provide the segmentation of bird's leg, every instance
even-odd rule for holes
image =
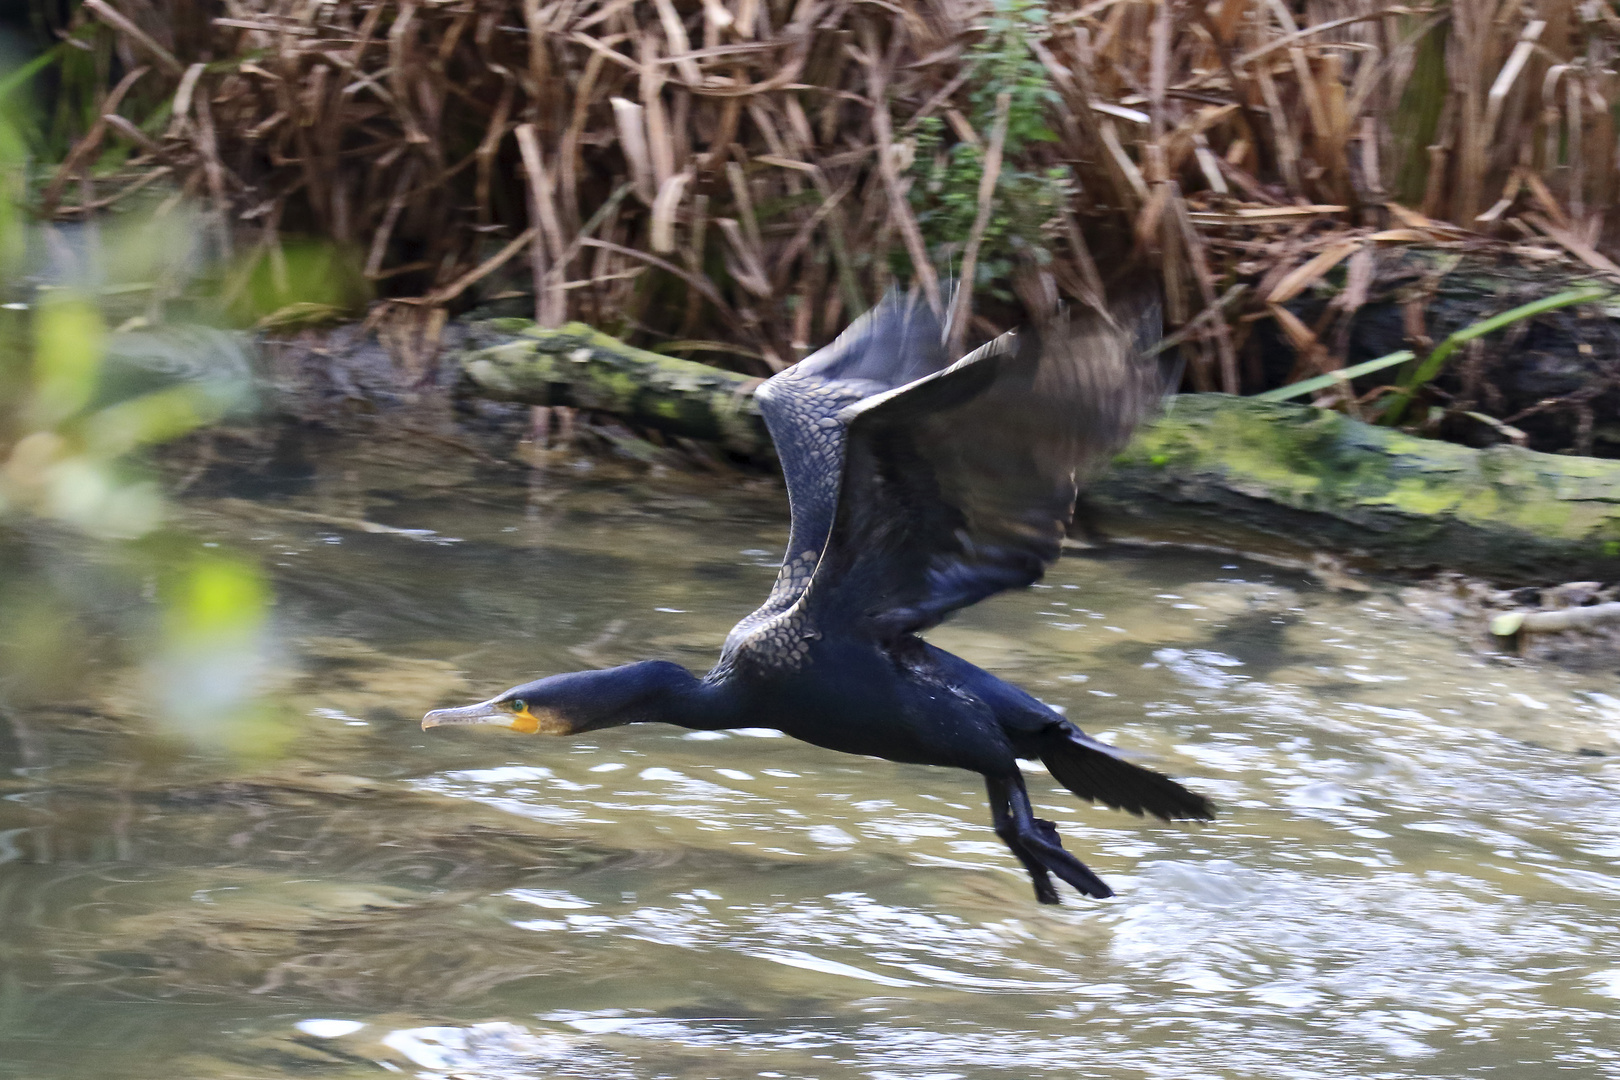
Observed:
[[[1044,865],[1024,848],[1020,841],[1010,812],[1009,781],[1003,778],[986,776],[986,784],[992,815],[993,828],[996,834],[1024,866],[1032,881],[1038,902],[1045,904],[1058,904],[1059,899],[1048,872]]]
[[[1020,846],[1048,870],[1087,896],[1099,899],[1114,896],[1113,890],[1079,860],[1064,850],[1055,826],[1052,822],[1034,817],[1022,776],[1004,778],[1013,834]]]

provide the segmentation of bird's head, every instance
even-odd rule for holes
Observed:
[[[433,710],[422,719],[422,729],[456,725],[485,725],[502,727],[527,734],[570,735],[633,723],[664,720],[671,699],[695,685],[695,678],[679,665],[661,661],[648,661],[607,669],[555,675],[513,687],[485,701],[464,707]]]

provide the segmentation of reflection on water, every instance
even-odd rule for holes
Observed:
[[[1082,805],[1036,774],[1034,801],[1122,896],[1043,910],[990,830],[977,777],[826,753],[761,727],[723,734],[632,727],[561,742],[494,732],[420,733],[417,717],[537,674],[654,656],[705,668],[732,622],[765,594],[785,531],[784,502],[771,484],[674,476],[632,480],[605,465],[528,475],[421,441],[302,447],[308,469],[283,482],[204,468],[182,511],[195,537],[262,557],[275,593],[255,693],[284,745],[254,756],[182,744],[138,687],[148,668],[154,590],[85,548],[44,536],[12,538],[0,564],[7,628],[0,710],[0,1077],[65,1078],[441,1076],[643,1078],[1251,1077],[1620,1076],[1620,709],[1613,677],[1530,669],[1481,658],[1404,609],[1395,582],[1350,595],[1248,560],[1150,549],[1064,559],[1042,587],[980,606],[933,635],[939,643],[1021,682],[1084,725],[1215,797],[1224,813],[1211,827],[1168,826]]]

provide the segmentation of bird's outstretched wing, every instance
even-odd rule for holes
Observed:
[[[1112,320],[1093,314],[1058,320],[1038,332],[1005,336],[941,371],[847,406],[836,415],[846,430],[842,480],[829,539],[804,601],[812,622],[850,621],[881,641],[934,626],[954,611],[998,592],[1031,584],[1058,556],[1083,473],[1118,450],[1167,389],[1158,363],[1142,355],[1160,334],[1157,297],[1143,293],[1119,305]]]
[[[727,644],[728,652],[759,627],[794,604],[808,586],[832,525],[842,471],[846,433],[838,413],[852,404],[941,370],[947,364],[940,323],[928,305],[918,298],[891,292],[874,308],[852,323],[834,342],[765,382],[754,394],[772,436],[786,481],[792,517],[789,545],[775,585],[765,604],[733,628]]]

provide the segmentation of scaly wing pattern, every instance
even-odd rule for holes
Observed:
[[[1087,468],[1111,457],[1166,391],[1159,365],[1142,353],[1159,335],[1157,298],[1145,294],[1119,306],[1112,320],[1095,314],[1057,321],[1038,332],[1004,337],[937,373],[845,407],[836,417],[846,428],[842,482],[830,537],[805,600],[811,623],[848,620],[881,641],[935,626],[952,612],[1003,590],[1029,585],[1058,557],[1080,483]]]
[[[879,305],[856,320],[832,344],[766,381],[754,394],[772,436],[786,480],[792,518],[787,551],[771,593],[763,605],[736,625],[728,637],[722,664],[748,643],[763,644],[760,635],[787,640],[778,623],[809,585],[832,526],[843,467],[846,432],[838,413],[854,403],[941,370],[946,363],[940,324],[931,309],[919,299],[891,292]]]

